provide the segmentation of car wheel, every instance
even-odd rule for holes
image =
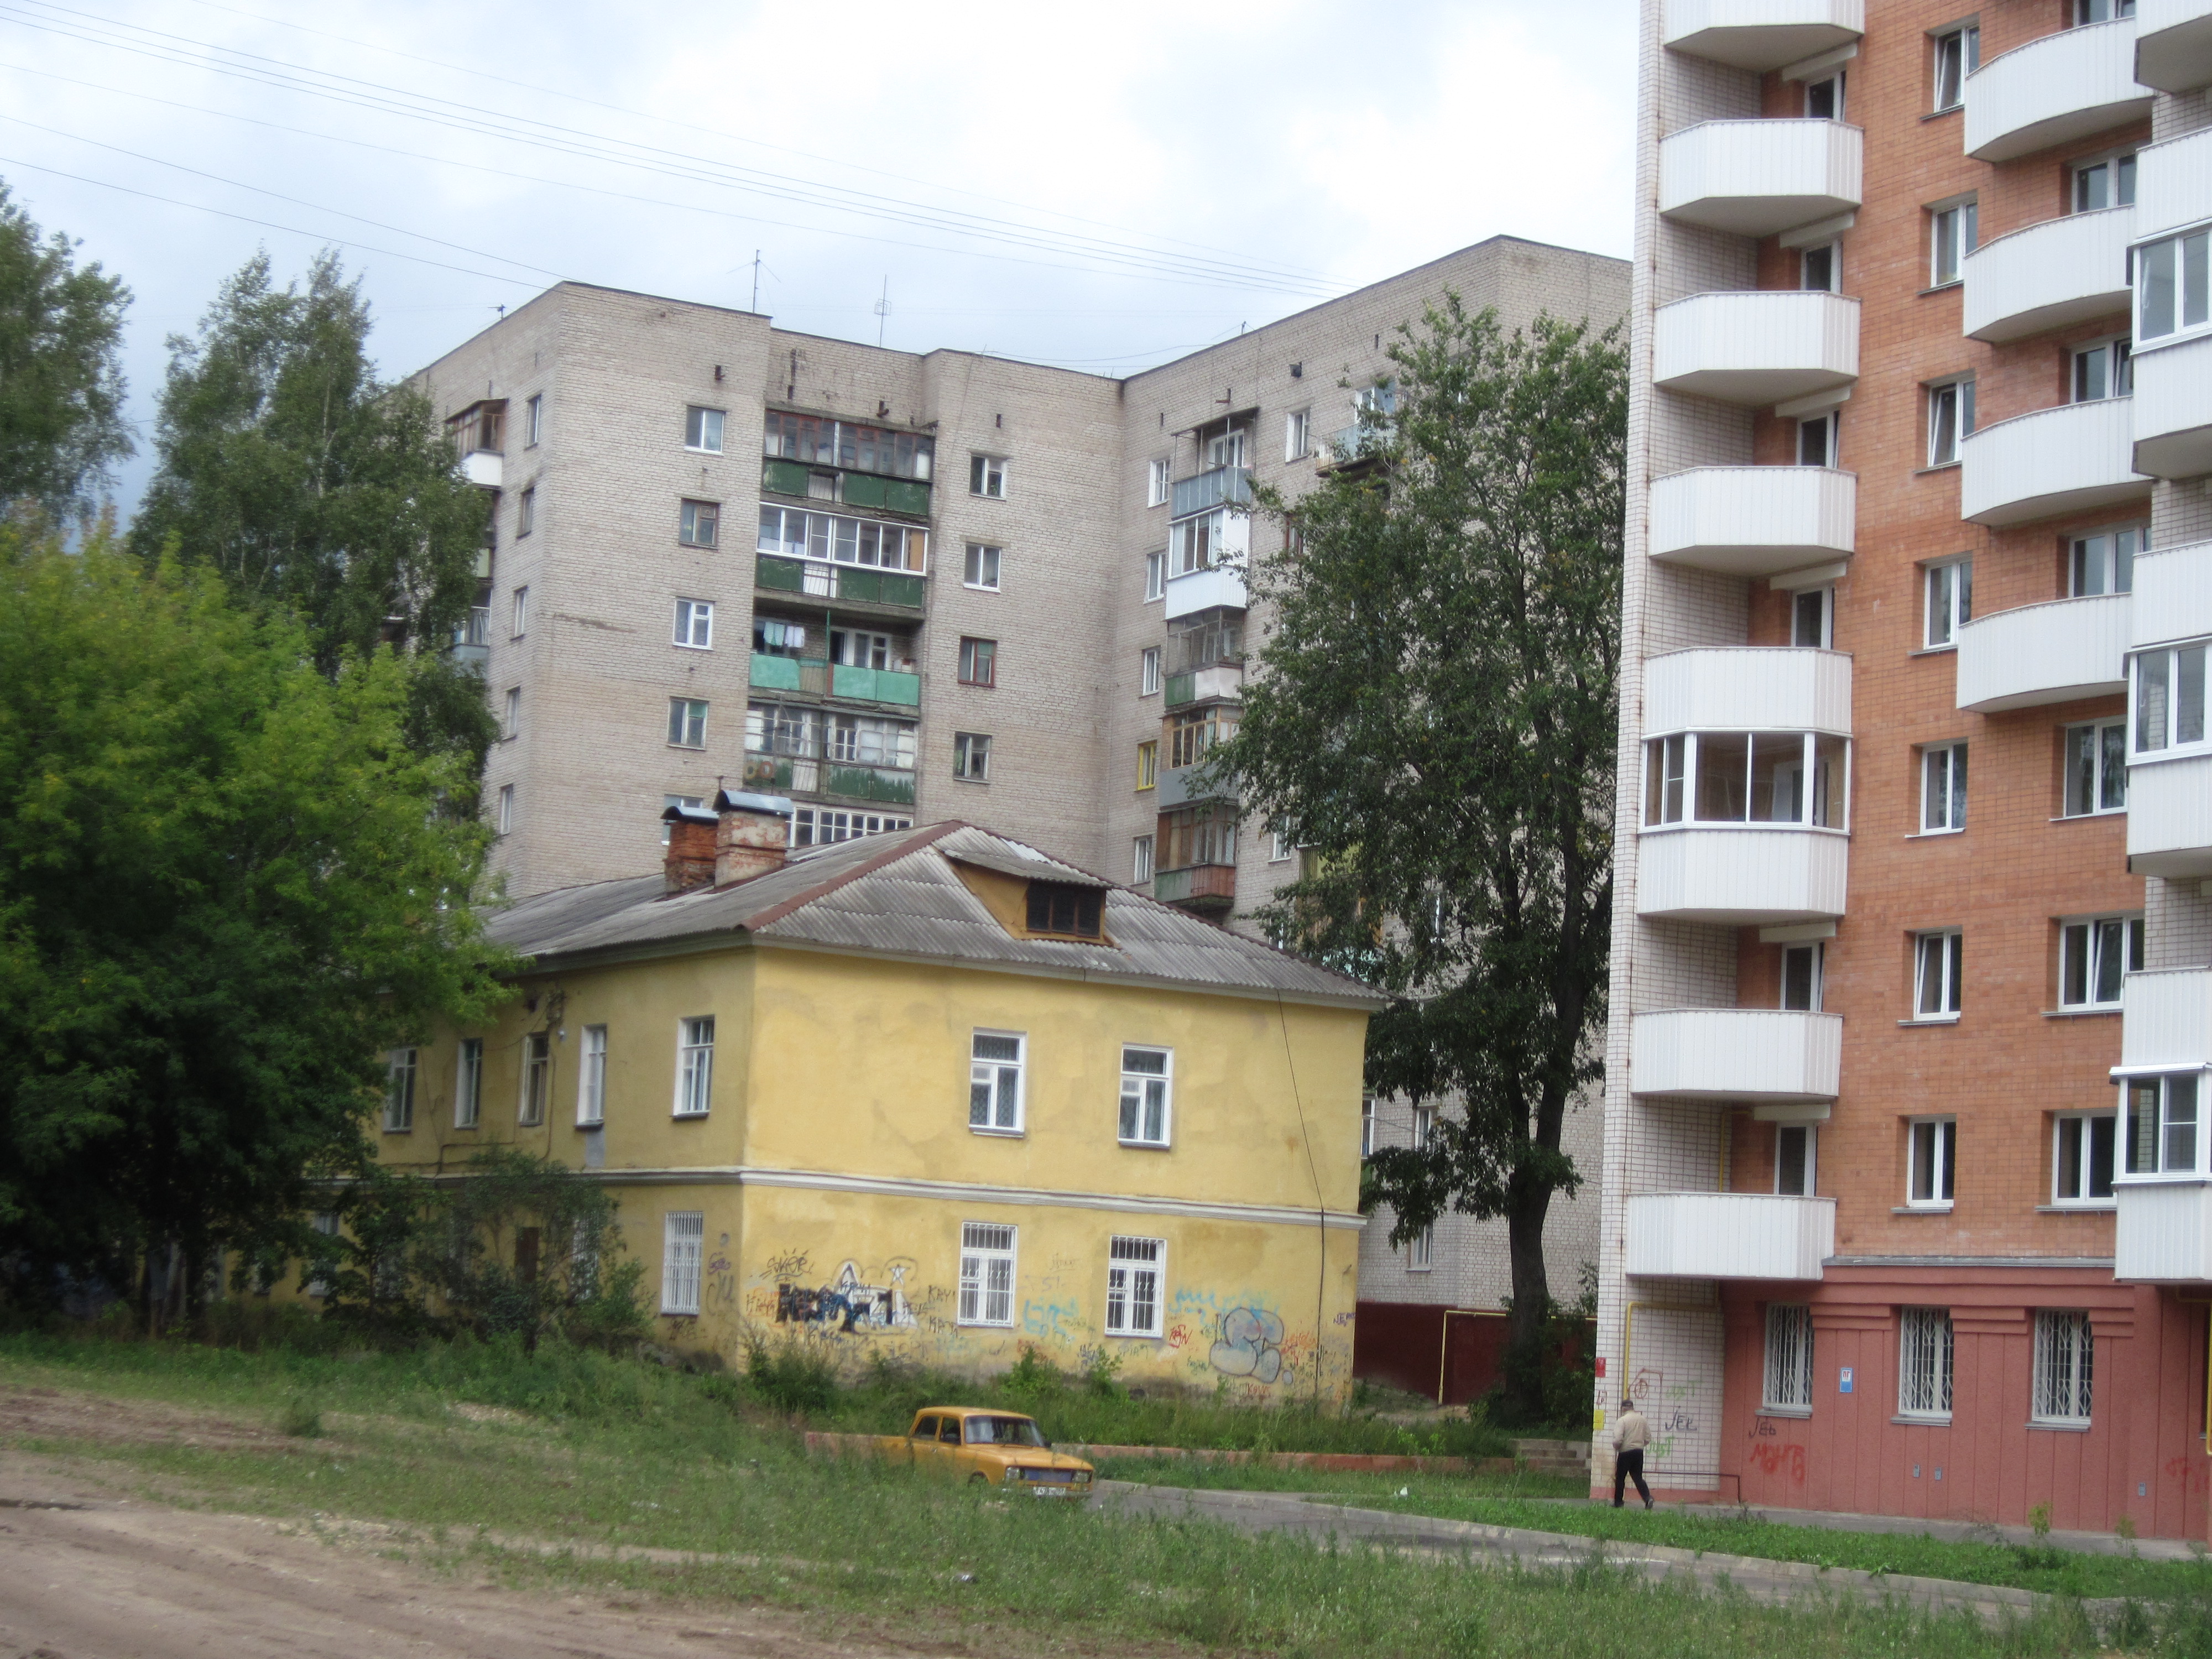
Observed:
[[[968,1484],[971,1486],[988,1486],[990,1483],[988,1477],[980,1471],[970,1474]]]

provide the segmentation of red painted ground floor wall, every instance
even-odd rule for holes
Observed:
[[[2114,1283],[2108,1270],[2052,1266],[1991,1268],[1832,1267],[1821,1283],[1800,1288],[1736,1283],[1723,1285],[1725,1346],[1721,1496],[1758,1504],[2027,1524],[2032,1507],[2048,1503],[2053,1528],[2111,1531],[2124,1515],[2143,1536],[2206,1537],[2212,1475],[2204,1441],[2208,1304],[2163,1288]],[[2087,1310],[2094,1343],[2090,1425],[2084,1431],[2031,1425],[2034,1315],[2038,1310]],[[1899,1310],[1907,1306],[1948,1306],[1954,1330],[1953,1413],[1948,1425],[1898,1420]],[[1814,1328],[1814,1389],[1809,1415],[1763,1410],[1766,1307],[1771,1301],[1809,1304]],[[1851,1392],[1840,1391],[1844,1368],[1851,1373]]]

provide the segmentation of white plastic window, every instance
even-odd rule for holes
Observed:
[[[699,1313],[704,1228],[702,1212],[668,1212],[665,1219],[664,1258],[662,1276],[661,1311],[664,1315],[694,1316]]]
[[[2143,922],[2140,916],[2115,915],[2073,919],[2062,922],[2060,933],[2059,1006],[2071,1010],[2118,1007],[2125,974],[2142,970],[2144,963]]]
[[[2069,726],[2066,729],[2063,813],[2069,817],[2126,809],[2126,721],[2110,720]]]
[[[1020,1133],[1024,1128],[1025,1035],[1018,1032],[976,1030],[971,1036],[971,1073],[969,1121],[971,1129],[985,1133]]]
[[[2121,1091],[2124,1115],[2120,1128],[2125,1175],[2130,1176],[2193,1176],[2201,1169],[2203,1138],[2200,1133],[2202,1073],[2192,1072],[2160,1076],[2129,1078]]]
[[[673,1114],[678,1116],[702,1116],[710,1110],[715,1025],[714,1017],[689,1017],[679,1020],[677,1093]]]
[[[601,1024],[584,1028],[579,1067],[579,1091],[576,1118],[580,1127],[596,1127],[604,1124],[607,1051],[607,1027]]]
[[[1109,1335],[1156,1337],[1162,1334],[1164,1306],[1163,1281],[1165,1242],[1160,1239],[1115,1237],[1110,1238],[1108,1268],[1105,1330]]]
[[[1171,1125],[1172,1050],[1131,1045],[1123,1047],[1119,1103],[1119,1138],[1123,1144],[1150,1146],[1169,1146]]]
[[[1957,1145],[1957,1126],[1954,1118],[1924,1118],[1912,1121],[1908,1127],[1908,1207],[1948,1207],[1954,1200],[1954,1169]]]
[[[963,1224],[957,1318],[958,1324],[1007,1327],[1013,1323],[1017,1260],[1018,1230],[1012,1225],[968,1222]]]
[[[2206,737],[2206,644],[2201,643],[2139,653],[2133,658],[2133,752],[2138,756],[2203,743]]]

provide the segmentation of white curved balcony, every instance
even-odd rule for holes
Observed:
[[[2131,758],[2127,777],[2127,852],[2130,873],[2172,878],[2212,878],[2212,755],[2201,753],[2166,759]]]
[[[1963,710],[1988,714],[2123,693],[2133,601],[2129,592],[2066,599],[1977,617],[1957,631],[1956,706]]]
[[[2132,624],[2129,643],[2131,648],[2212,636],[2212,540],[2138,552],[2133,564]]]
[[[1856,475],[1817,466],[1699,467],[1660,478],[1650,488],[1649,556],[1695,568],[1739,575],[1765,577],[1850,556],[1855,550]]]
[[[2139,500],[2148,495],[2153,480],[2136,473],[2131,463],[2134,398],[2120,398],[2055,406],[1981,428],[1961,443],[1960,516],[1970,521],[2000,526]]]
[[[1702,731],[1823,732],[1848,737],[1851,729],[1852,659],[1847,653],[1798,647],[1697,647],[1664,653],[1647,659],[1644,729],[1647,733]]]
[[[1860,302],[1829,293],[1795,290],[1704,293],[1659,307],[1655,314],[1654,380],[1665,390],[1742,404],[1765,406],[1849,386],[1858,377]]]
[[[2201,1285],[2212,1279],[2212,1184],[2199,1179],[2142,1183],[2116,1182],[2114,1279]]]
[[[1640,838],[1638,913],[1648,918],[1703,922],[1727,926],[1766,926],[1838,919],[1844,915],[1849,842],[1841,832],[1811,828],[1689,824],[1644,830]]]
[[[1990,162],[2009,160],[2118,127],[2147,116],[2154,93],[2133,78],[2137,20],[2128,18],[2064,29],[2043,36],[1985,62],[1966,80],[1964,152],[1970,157]]]
[[[1673,134],[1661,143],[1659,212],[1679,222],[1753,237],[1765,236],[1857,208],[1863,189],[1863,130],[1830,121],[1800,119],[1709,121]]]
[[[1834,1199],[1734,1193],[1654,1193],[1627,1195],[1625,1206],[1626,1273],[1638,1277],[1817,1280],[1835,1249]]]
[[[1842,1018],[1835,1014],[1781,1010],[1698,1008],[1649,1012],[1632,1016],[1630,1088],[1636,1094],[1753,1104],[1795,1105],[1833,1101],[1839,1089]]]
[[[2132,460],[2135,470],[2160,478],[2185,478],[2212,472],[2212,334],[2141,351],[2135,360],[2136,390]]]
[[[1664,8],[1662,42],[1670,51],[1762,73],[1857,40],[1864,31],[1864,0],[1668,0]]]
[[[2008,341],[2082,320],[2127,310],[2129,305],[2128,247],[2134,232],[2134,210],[2122,207],[2068,216],[2023,228],[1981,246],[1964,261],[1963,332],[1970,337],[1994,343]]]
[[[2135,235],[2138,240],[2196,225],[2212,218],[2212,126],[2182,137],[2142,147],[2138,152],[2137,197],[2135,205]]]
[[[2212,0],[2139,0],[2136,20],[2136,35],[2134,77],[2140,84],[2172,93],[2187,92],[2212,84]]]
[[[2122,1068],[2167,1068],[2181,1070],[2212,1066],[2212,969],[2196,967],[2131,972],[2124,978],[2122,992]]]

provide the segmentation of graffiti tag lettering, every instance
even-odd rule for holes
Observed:
[[[1265,1385],[1276,1382],[1283,1371],[1281,1345],[1285,1330],[1279,1314],[1242,1306],[1221,1316],[1221,1336],[1210,1348],[1209,1360],[1215,1370],[1230,1376],[1248,1376]]]

